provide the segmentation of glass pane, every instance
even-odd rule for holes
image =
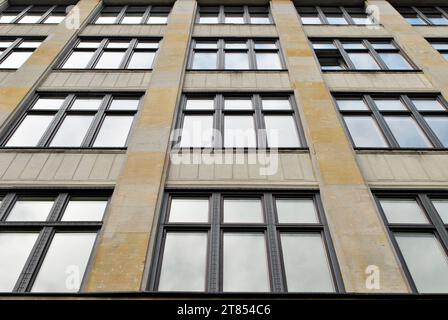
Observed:
[[[313,24],[317,25],[322,24],[320,20],[317,16],[301,16],[302,25],[303,24]]]
[[[266,292],[270,291],[270,284],[267,260],[267,253],[264,234],[260,233],[225,233],[223,247],[223,292]]]
[[[279,223],[319,223],[319,221],[313,200],[311,199],[276,199],[277,214]]]
[[[37,23],[42,17],[42,15],[30,15],[28,14],[26,15],[17,22],[22,24],[26,23]]]
[[[209,222],[209,200],[205,198],[203,199],[183,198],[185,199],[177,198],[173,198],[171,201],[169,217],[169,222],[173,222],[190,223],[194,222],[198,223],[203,222]]]
[[[147,24],[166,24],[168,19],[166,16],[150,16],[147,21]]]
[[[434,48],[438,50],[448,50],[448,42],[442,42],[438,43],[431,43]]]
[[[28,52],[16,51],[9,54],[7,58],[0,63],[0,68],[12,69],[16,69],[21,67],[26,60],[31,56],[33,52]]]
[[[438,241],[433,234],[413,234],[397,233],[395,236],[406,263],[417,288],[420,293],[448,293],[448,261],[445,252]]]
[[[228,53],[228,51],[225,55],[225,69],[249,69],[249,63],[248,54],[246,53]]]
[[[225,100],[224,109],[229,110],[251,110],[252,108],[252,103],[251,99],[236,99],[226,98]]]
[[[283,256],[288,292],[334,292],[334,287],[331,272],[329,265],[323,240],[320,234],[304,233],[281,233],[281,240]]]
[[[349,24],[348,23],[344,17],[340,16],[327,16],[328,23],[334,25],[340,24],[343,25]]]
[[[8,147],[35,147],[38,143],[42,136],[45,132],[54,117],[53,115],[28,115],[22,122],[12,136],[8,141],[6,145]]]
[[[46,221],[49,214],[54,204],[54,200],[37,198],[21,198],[15,202],[14,206],[11,211],[8,215],[6,221]]]
[[[121,63],[125,54],[125,52],[103,52],[99,60],[95,66],[95,69],[116,69],[120,68]]]
[[[214,108],[214,100],[212,99],[191,99],[189,98],[186,103],[186,105],[185,109],[188,110],[213,110]]]
[[[429,222],[421,208],[415,200],[384,199],[381,199],[380,202],[387,219],[389,223],[418,224],[428,224]]]
[[[110,41],[107,45],[106,47],[110,49],[127,49],[129,46],[130,42],[128,41]]]
[[[369,109],[363,100],[359,99],[348,100],[346,99],[339,99],[338,98],[337,103],[339,110],[345,111],[352,110],[369,110]]]
[[[80,41],[77,46],[77,48],[84,48],[82,49],[89,48],[98,48],[100,46],[101,42],[99,41]]]
[[[151,69],[155,55],[155,52],[134,52],[131,57],[131,59],[127,67],[127,69]]]
[[[102,102],[102,99],[95,99],[81,98],[77,98],[74,102],[70,109],[73,110],[98,110]]]
[[[140,102],[140,99],[128,99],[114,98],[112,102],[109,107],[109,110],[137,110]]]
[[[386,100],[375,100],[375,103],[378,109],[382,111],[390,111],[403,110],[407,110],[407,109],[400,100],[396,99],[388,99]]]
[[[133,121],[134,116],[106,116],[101,126],[101,128],[97,136],[93,145],[95,147],[124,147]]]
[[[275,42],[255,42],[254,46],[256,50],[257,49],[262,49],[273,50],[277,49],[277,46]]]
[[[168,232],[166,236],[158,288],[159,291],[205,291],[207,251],[207,244],[208,240],[207,233]]]
[[[448,200],[432,200],[432,202],[434,205],[436,209],[444,224],[448,224]]]
[[[137,44],[136,48],[143,49],[157,49],[159,46],[159,42],[147,42],[141,41]]]
[[[373,19],[370,17],[352,17],[353,20],[356,25],[369,25],[374,23]]]
[[[71,198],[65,210],[61,221],[102,221],[103,217],[107,204],[107,200],[91,200],[83,198]]]
[[[10,47],[13,43],[13,41],[5,40],[0,40],[0,48],[6,48]]]
[[[372,47],[375,49],[386,49],[384,50],[391,49],[396,49],[395,45],[389,42],[385,43],[371,42]]]
[[[379,70],[380,68],[376,62],[373,58],[369,53],[347,53],[355,67],[355,69],[362,70]]]
[[[413,103],[419,111],[444,111],[445,109],[439,101],[434,99],[413,99],[412,101]]]
[[[410,24],[413,25],[426,25],[427,23],[419,17],[408,17],[404,19]]]
[[[291,116],[281,116],[275,115],[269,116],[265,115],[264,118],[266,126],[267,138],[268,142],[268,146],[272,148],[295,148],[301,146],[297,129],[294,118]]]
[[[432,117],[428,116],[424,118],[428,124],[442,143],[445,147],[448,147],[448,117],[435,117],[437,116]]]
[[[53,15],[51,16],[50,16],[43,22],[46,24],[58,24],[64,20],[65,18],[65,16]]]
[[[3,14],[0,18],[0,23],[10,23],[18,16],[16,15],[9,15]]]
[[[213,116],[185,116],[184,119],[182,131],[182,135],[180,143],[180,147],[190,147],[194,148],[207,147],[212,147],[213,143]]]
[[[225,49],[247,49],[247,43],[245,42],[232,42],[226,41],[225,45]]]
[[[0,261],[3,261],[0,264],[0,292],[11,292],[13,289],[22,271],[34,245],[38,237],[38,233],[0,233]]]
[[[78,292],[83,278],[84,274],[96,237],[96,233],[56,233],[47,252],[32,288],[31,292]]]
[[[79,51],[77,52],[73,52],[63,65],[62,68],[67,69],[74,68],[72,69],[81,68],[86,68],[88,65],[94,54],[94,52],[92,51],[83,52]]]
[[[225,18],[225,23],[228,24],[244,24],[244,18],[241,16],[228,16],[228,14]]]
[[[264,220],[263,215],[263,211],[261,201],[260,199],[224,199],[224,223],[263,223]]]
[[[356,50],[361,50],[366,49],[363,43],[357,42],[343,42],[342,44],[345,49]]]
[[[394,136],[398,142],[401,147],[413,147],[417,148],[422,147],[431,147],[431,144],[415,121],[415,120],[408,116],[404,116],[402,117],[385,117],[385,120],[389,126]]]
[[[114,24],[117,17],[115,16],[101,16],[99,17],[98,17],[95,23],[98,24]]]
[[[211,15],[201,14],[201,15],[199,19],[199,24],[217,24],[218,22],[218,16],[216,15]]]
[[[17,47],[22,48],[38,48],[42,42],[40,41],[24,41]]]
[[[435,25],[448,25],[448,19],[447,19],[443,17],[433,17],[428,19]]]
[[[271,23],[268,16],[263,16],[255,17],[257,16],[252,16],[250,19],[250,23],[253,24],[271,24]]]
[[[336,46],[331,42],[313,42],[312,45],[314,49],[319,50],[332,50],[336,49]]]
[[[193,64],[192,68],[195,69],[216,69],[217,67],[217,53],[213,52],[195,52],[194,55]]]
[[[389,69],[396,70],[409,70],[413,69],[411,65],[406,61],[406,59],[398,53],[379,53],[380,56],[383,60]]]
[[[121,24],[140,24],[142,19],[142,16],[124,16],[121,22]]]
[[[289,110],[291,109],[291,105],[289,99],[262,99],[262,109],[265,110]]]
[[[80,147],[91,124],[94,117],[92,116],[80,116],[70,115],[66,116],[53,139],[50,144],[51,147]]]
[[[227,147],[239,148],[250,147],[256,147],[256,141],[255,126],[253,116],[224,116],[224,145],[227,149]]]
[[[59,110],[63,103],[65,99],[61,98],[39,98],[33,106],[32,109],[35,110]]]
[[[217,49],[218,47],[217,43],[215,42],[196,42],[195,47],[197,49]]]
[[[258,52],[256,53],[256,57],[257,65],[258,69],[268,69],[266,70],[275,69],[282,69],[282,67],[278,53],[262,53]]]
[[[345,116],[344,119],[356,147],[387,147],[388,145],[375,121],[371,117],[357,116]]]

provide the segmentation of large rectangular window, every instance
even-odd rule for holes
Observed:
[[[111,192],[98,190],[91,191],[76,190],[60,192],[54,191],[23,191],[7,193],[3,193],[1,197],[2,204],[0,214],[0,292],[78,292],[81,287],[85,271],[95,242],[96,236],[101,227],[103,218]]]
[[[297,10],[300,16],[302,24],[307,25],[319,25],[323,24],[334,25],[371,25],[376,23],[374,17],[366,11],[366,7],[337,6],[339,7],[319,6],[298,6]]]
[[[185,95],[182,104],[182,117],[178,123],[178,128],[182,131],[176,142],[176,147],[187,148],[300,148],[305,146],[304,136],[301,129],[298,125],[298,117],[292,96],[283,94],[258,94],[254,95],[244,94],[221,94],[217,95]]]
[[[149,286],[150,291],[250,292],[328,292],[343,291],[338,268],[334,255],[329,254],[333,249],[317,194],[305,192],[261,192],[245,191],[243,197],[241,192],[188,192],[172,191],[166,196],[160,224],[153,270]]]
[[[448,147],[448,113],[447,104],[441,96],[430,95],[371,94],[373,95],[336,95],[335,99],[353,143],[356,148],[395,148],[428,149],[436,148],[443,149]]]
[[[429,25],[436,26],[444,26],[448,25],[448,7],[429,6],[421,7],[410,6],[408,7],[396,7],[397,11],[401,14],[408,23],[415,26]]]
[[[409,193],[387,192],[378,192],[376,195],[381,214],[389,228],[392,240],[400,259],[413,291],[421,293],[448,293],[448,210],[448,198],[447,194],[431,193]]]
[[[400,71],[416,69],[393,40],[388,39],[382,40],[363,40],[341,39],[333,39],[329,40],[323,39],[311,39],[312,45],[321,66],[321,69],[325,71],[334,70],[400,70]]]
[[[198,14],[196,19],[196,23],[203,24],[272,24],[273,20],[270,14],[269,6],[200,6]]]
[[[0,69],[17,69],[21,67],[41,44],[43,40],[42,38],[29,37],[25,38],[10,38],[0,37]]]
[[[128,5],[126,6],[104,6],[98,15],[94,17],[93,23],[96,24],[166,24],[167,22],[171,7],[167,6],[140,6]]]
[[[65,69],[139,69],[148,70],[152,68],[153,62],[159,46],[159,39],[143,38],[104,38],[100,39],[96,38],[82,38],[77,40],[73,48],[64,58],[60,64],[60,68]]]
[[[14,23],[25,24],[34,24],[38,23],[51,24],[57,24],[61,22],[65,17],[69,10],[69,6],[59,5],[55,5],[51,6],[47,5],[13,5],[6,7],[0,11],[0,24]]]
[[[237,39],[231,40],[227,39],[213,40],[194,39],[192,45],[192,49],[189,68],[195,70],[208,70],[212,69],[233,70],[278,70],[283,69],[284,64],[281,57],[278,40],[270,39],[263,40],[243,39]]]
[[[87,94],[46,94],[42,93],[33,98],[29,106],[11,129],[9,134],[3,140],[3,147],[66,148],[122,148],[126,146],[127,138],[140,102],[140,96],[125,94],[97,94],[91,93]]]

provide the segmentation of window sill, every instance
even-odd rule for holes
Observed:
[[[167,24],[168,23],[161,24],[163,23],[151,24],[142,23],[134,24],[123,24],[119,23],[109,24],[104,24],[90,23],[89,26],[97,26],[95,25],[102,26],[166,26]]]
[[[382,154],[386,153],[403,154],[437,154],[435,153],[442,154],[448,154],[448,148],[354,148],[357,154],[370,154],[375,153]]]
[[[301,152],[305,153],[309,152],[309,147],[287,148],[213,148],[203,147],[199,148],[197,147],[193,148],[172,148],[170,152],[197,152],[197,151],[213,153],[218,152],[216,153],[229,152],[242,152],[246,153],[251,152],[265,152],[269,153],[278,151],[280,153],[292,153]]]
[[[423,70],[419,69],[415,69],[409,70],[408,69],[392,70],[387,69],[381,70],[364,70],[354,69],[334,70],[323,70],[321,69],[322,72],[327,73],[341,73],[345,72],[356,73],[383,73],[381,72],[388,73],[423,73]]]
[[[77,72],[95,71],[98,72],[108,72],[106,73],[113,72],[139,72],[137,71],[144,72],[151,72],[153,69],[106,69],[91,69],[84,68],[86,69],[65,68],[55,68],[52,70],[57,71]],[[1,68],[0,70],[1,72]]]
[[[272,26],[276,25],[274,23],[264,24],[259,24],[245,23],[241,24],[223,23],[195,23],[195,25],[200,26],[202,25],[207,26]]]
[[[214,71],[223,72],[281,72],[288,71],[288,69],[188,69],[185,71],[192,72],[216,72]]]
[[[126,153],[127,147],[119,148],[72,148],[68,147],[64,148],[55,147],[51,148],[43,148],[39,147],[35,148],[29,147],[0,147],[0,153],[23,153],[27,152],[32,153],[88,153],[86,154],[92,153],[96,154],[101,153],[105,153],[109,154],[111,153],[118,154],[122,154]]]

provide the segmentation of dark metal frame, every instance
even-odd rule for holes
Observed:
[[[317,17],[321,21],[321,25],[336,25],[334,26],[343,25],[359,25],[364,26],[370,24],[359,24],[355,23],[352,16],[357,15],[364,15],[367,17],[369,16],[366,12],[364,7],[340,6],[335,7],[319,6],[297,6],[296,8],[300,16],[302,15],[307,16]],[[333,24],[328,22],[327,15],[337,14],[344,18],[347,22],[347,24]],[[307,25],[314,25],[312,24],[304,24]]]
[[[16,117],[11,120],[11,124],[6,126],[0,133],[2,137],[0,141],[1,148],[22,149],[37,148],[60,149],[78,149],[82,148],[97,149],[126,149],[127,143],[122,147],[105,148],[92,146],[105,118],[108,115],[133,115],[134,119],[128,134],[127,140],[129,140],[129,135],[135,122],[135,116],[139,111],[143,102],[143,94],[133,93],[116,93],[84,92],[71,93],[61,92],[56,92],[54,93],[37,93],[26,103],[26,107],[17,113]],[[25,118],[29,114],[48,115],[54,115],[54,118],[48,127],[37,145],[33,147],[6,147],[5,145]],[[51,140],[54,137],[67,115],[93,115],[94,117],[90,126],[80,147],[50,147]],[[94,97],[102,98],[101,104],[98,110],[69,110],[76,98]],[[113,98],[140,98],[137,110],[108,110]],[[59,110],[32,110],[32,107],[39,98],[63,98],[64,101]]]
[[[18,6],[8,6],[4,9],[0,11],[0,17],[4,13],[8,14],[10,13],[17,14],[17,17],[10,22],[10,24],[18,24],[21,19],[28,14],[39,13],[43,16],[35,23],[38,24],[46,23],[45,21],[48,17],[53,16],[67,16],[67,8],[71,6],[67,5],[27,5],[29,6],[24,6],[25,8],[21,10],[14,10],[14,7],[20,7]],[[44,8],[47,7],[47,9]]]
[[[448,195],[446,192],[434,191],[393,191],[379,190],[374,192],[375,200],[381,216],[387,228],[388,232],[390,238],[406,277],[411,287],[413,293],[418,293],[418,290],[403,256],[394,235],[396,233],[420,233],[433,234],[440,243],[446,255],[448,256],[448,224],[444,224],[441,218],[431,200],[437,200],[439,199],[448,200]],[[418,203],[429,222],[428,224],[394,224],[388,223],[386,216],[380,202],[381,199],[414,200]]]
[[[62,58],[56,65],[56,69],[71,70],[126,70],[133,70],[140,71],[151,70],[157,57],[160,46],[161,38],[159,37],[140,37],[136,38],[124,37],[109,37],[105,38],[93,37],[79,37],[62,56]],[[139,69],[131,69],[127,68],[134,52],[153,52],[155,53],[151,68],[145,69],[137,68]],[[95,67],[104,52],[125,52],[120,64],[119,68],[110,69],[104,68],[95,69]],[[95,52],[85,68],[63,68],[65,62],[69,59],[73,52]],[[126,48],[107,48],[107,45],[112,41],[129,41],[129,46]],[[138,42],[158,42],[158,48],[154,49],[148,48],[137,48]],[[77,45],[81,42],[97,42],[100,42],[98,48],[77,48]]]
[[[415,16],[419,18],[428,25],[433,26],[448,26],[448,25],[444,25],[434,24],[427,15],[436,14],[440,14],[440,16],[446,18],[448,21],[448,11],[443,9],[439,6],[427,6],[423,7],[415,6],[410,6],[406,7],[404,6],[400,6],[395,8],[405,19],[410,15]],[[419,25],[421,24],[412,24],[418,26],[424,26],[425,24]],[[429,13],[427,9],[429,9],[434,12]]]
[[[370,94],[349,93],[345,94],[333,94],[337,106],[337,99],[361,99],[366,105],[369,110],[353,110],[349,111],[343,110],[339,110],[342,117],[342,121],[346,131],[355,149],[360,150],[378,149],[379,150],[385,149],[416,150],[428,150],[447,149],[448,146],[444,146],[440,140],[423,118],[428,115],[448,117],[448,103],[440,94],[404,94],[398,93]],[[414,148],[400,147],[392,132],[382,116],[410,116],[416,123],[433,146],[428,148]],[[350,132],[344,120],[344,116],[362,116],[371,117],[378,126],[379,129],[389,147],[383,148],[376,148],[356,147]],[[435,99],[440,102],[445,109],[444,111],[418,111],[411,99],[420,99],[426,98]],[[408,110],[398,111],[380,111],[375,104],[374,99],[394,99],[398,98]]]
[[[5,61],[9,56],[15,52],[33,52],[38,48],[19,48],[20,44],[25,41],[41,41],[41,43],[46,39],[43,37],[0,37],[0,40],[10,41],[14,42],[0,54],[0,65]],[[2,67],[0,66],[0,70],[1,69],[8,70],[14,70],[17,68],[8,68]]]
[[[447,60],[448,60],[448,39],[444,38],[427,38],[426,40],[430,43],[433,48],[438,51],[441,55],[447,55],[443,57]],[[436,44],[442,44],[447,45],[447,48],[445,49],[438,49],[433,46]]]
[[[100,12],[94,16],[91,23],[93,24],[104,25],[122,24],[121,22],[125,16],[130,15],[128,16],[137,15],[142,16],[141,22],[137,25],[146,24],[153,25],[148,23],[147,23],[150,16],[154,14],[158,16],[162,16],[168,18],[171,10],[171,6],[155,6],[151,5],[147,6],[137,5],[125,5],[123,6],[104,6]],[[106,24],[96,23],[98,18],[104,15],[117,16],[115,22],[112,24]],[[134,25],[132,24],[124,24],[127,25]]]
[[[201,149],[223,150],[224,149],[243,149],[247,150],[256,149],[265,149],[274,148],[282,150],[296,149],[307,149],[306,139],[301,125],[301,121],[298,110],[294,97],[291,93],[271,93],[267,92],[259,93],[215,93],[211,92],[202,94],[194,93],[185,93],[182,97],[175,128],[182,131],[185,115],[208,115],[213,116],[213,129],[221,132],[222,140],[212,139],[215,144],[212,148],[201,147]],[[290,115],[293,119],[295,124],[300,144],[297,148],[285,148],[269,147],[267,143],[267,137],[263,134],[258,134],[260,130],[265,130],[266,126],[264,120],[264,115]],[[225,115],[252,115],[254,120],[254,126],[257,148],[225,148],[223,139],[224,137],[224,119]],[[292,109],[286,110],[262,110],[262,98],[288,98]],[[247,110],[225,110],[224,105],[225,98],[251,98],[253,109]],[[188,98],[200,99],[213,98],[214,102],[214,109],[208,110],[185,110]],[[195,149],[192,147],[179,148],[181,137],[178,137],[178,139],[172,143],[172,148],[179,149]]]
[[[219,6],[199,6],[198,11],[196,17],[195,23],[200,24],[207,24],[205,23],[200,23],[201,14],[210,15],[216,16],[219,22],[211,24],[228,24],[232,25],[234,23],[226,23],[225,20],[226,14],[232,15],[233,14],[237,14],[243,18],[243,23],[234,25],[250,24],[255,25],[271,25],[275,23],[271,14],[269,6],[252,6],[248,5],[240,6],[227,6],[221,5]],[[251,16],[262,15],[267,17],[270,23],[264,24],[257,24],[251,22]]]
[[[271,292],[287,292],[287,286],[279,237],[281,232],[294,232],[317,233],[321,234],[324,243],[329,265],[332,275],[335,292],[345,292],[344,286],[335,251],[330,235],[320,198],[318,193],[314,191],[302,191],[280,190],[273,191],[259,190],[244,190],[244,196],[241,196],[241,190],[236,191],[210,190],[206,191],[196,190],[174,190],[167,190],[163,201],[157,236],[154,246],[154,252],[147,291],[157,291],[160,272],[162,266],[164,242],[167,231],[174,232],[181,232],[202,231],[208,233],[207,263],[206,272],[206,287],[204,291],[210,293],[222,292],[223,277],[222,270],[223,253],[222,246],[222,238],[223,232],[230,231],[246,233],[251,232],[263,232],[265,236],[268,259],[268,266]],[[296,198],[313,200],[320,223],[312,224],[279,224],[275,207],[276,198]],[[210,218],[208,223],[168,223],[170,202],[173,197],[192,198],[208,198],[210,207]],[[223,223],[223,198],[242,199],[251,199],[256,198],[262,201],[264,223]]]
[[[350,71],[363,72],[367,71],[374,72],[390,71],[395,72],[415,72],[420,70],[401,49],[393,39],[387,38],[371,39],[349,38],[340,38],[336,39],[332,38],[310,38],[311,45],[313,48],[313,43],[318,43],[322,42],[327,43],[332,42],[334,49],[313,49],[321,66],[322,71]],[[379,69],[357,69],[349,57],[349,53],[367,53],[372,57],[379,67]],[[400,55],[408,62],[412,69],[390,69],[383,60],[380,55],[382,53],[396,53]],[[336,70],[335,69],[329,70],[322,67],[321,61],[326,59],[335,59],[343,63],[343,65],[340,64],[341,68]],[[343,47],[343,42],[362,43],[365,49],[347,49]],[[394,49],[375,49],[372,44],[381,43],[389,43],[395,47]]]
[[[286,63],[281,52],[280,43],[278,39],[274,38],[193,38],[191,41],[189,57],[187,66],[187,70],[192,71],[210,71],[214,70],[221,71],[248,71],[252,70],[271,71],[281,71],[285,70]],[[249,67],[248,69],[225,69],[225,52],[237,52],[247,53],[248,57]],[[217,64],[215,69],[194,69],[193,66],[194,56],[196,52],[215,53],[217,54]],[[257,67],[256,54],[258,53],[275,53],[278,55],[281,66],[279,69],[261,69]],[[246,42],[246,49],[231,49],[225,48],[225,42],[242,42]],[[195,47],[197,42],[207,42],[209,43],[214,42],[218,45],[216,49],[196,49]],[[264,42],[268,42],[276,45],[276,49],[263,49],[255,48],[255,43],[262,43]]]
[[[95,232],[98,234],[102,226],[103,221],[75,221],[71,222],[65,221],[61,221],[64,211],[71,197],[83,197],[95,199],[100,198],[109,201],[113,190],[99,189],[95,189],[93,198],[92,195],[92,190],[83,189],[73,190],[34,190],[28,189],[26,190],[13,190],[4,192],[0,209],[0,233],[7,233],[12,232],[19,233],[38,232],[39,235],[22,270],[20,275],[12,292],[15,293],[24,293],[30,291],[46,255],[55,234],[68,232],[73,233]],[[41,197],[54,199],[54,204],[46,221],[38,222],[18,222],[6,221],[7,216],[11,211],[15,203],[21,197]],[[81,283],[81,289],[86,277],[86,272]],[[93,257],[91,253],[89,260]],[[92,252],[94,251],[94,245]]]

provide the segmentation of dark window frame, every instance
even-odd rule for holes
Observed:
[[[280,150],[308,150],[307,143],[300,116],[293,94],[289,92],[281,93],[262,92],[258,93],[236,93],[232,92],[226,93],[220,93],[212,92],[208,93],[183,93],[176,122],[175,129],[182,131],[185,115],[209,115],[213,116],[213,129],[218,130],[221,134],[222,140],[213,139],[215,144],[211,147],[203,147],[199,148],[191,147],[180,147],[181,137],[172,142],[172,148],[176,150],[194,150],[198,149],[205,150],[250,150],[269,149],[274,148]],[[293,148],[289,147],[269,147],[267,144],[267,138],[265,134],[258,134],[258,130],[262,130],[266,129],[264,118],[265,113],[267,115],[291,115],[294,121],[301,146]],[[257,146],[254,148],[250,147],[240,148],[236,147],[224,148],[224,118],[226,114],[229,115],[252,115],[254,120],[254,127]],[[291,106],[291,110],[263,110],[261,103],[262,98],[287,98]],[[249,110],[224,110],[224,104],[225,98],[250,98],[252,103],[253,108]],[[188,98],[198,99],[213,98],[214,102],[214,109],[208,110],[185,110]]]
[[[149,18],[153,14],[166,16],[167,20],[168,20],[172,8],[171,6],[151,5],[126,5],[122,6],[116,5],[112,5],[110,6],[103,6],[99,12],[92,18],[91,23],[93,25],[166,25],[168,22],[162,23],[153,24],[151,23],[147,23]],[[129,15],[136,14],[143,15],[140,23],[129,24],[125,24],[121,23],[123,19],[128,13]],[[103,15],[107,15],[109,14],[116,14],[117,16],[114,23],[97,23],[98,18]]]
[[[7,6],[2,10],[0,10],[0,17],[4,13],[8,14],[9,13],[16,13],[17,17],[10,22],[4,24],[21,24],[19,21],[28,14],[37,13],[42,13],[42,17],[38,21],[34,23],[29,24],[50,24],[55,25],[58,23],[47,23],[45,22],[49,17],[54,16],[67,16],[68,12],[67,13],[67,8],[72,7],[69,5],[29,5],[24,7],[26,7],[21,10],[13,8],[16,7],[22,7],[22,6]],[[44,7],[48,7],[48,9],[44,10]]]
[[[43,263],[54,236],[57,233],[80,233],[93,232],[97,233],[96,239],[87,262],[87,266],[82,279],[79,292],[81,292],[85,284],[90,263],[94,256],[95,248],[99,238],[99,234],[109,207],[113,189],[36,189],[20,189],[16,190],[9,190],[1,192],[2,202],[0,206],[0,233],[18,233],[39,232],[38,237],[17,280],[15,287],[11,293],[25,293],[30,291]],[[7,216],[11,211],[15,203],[20,197],[37,197],[54,198],[54,202],[52,208],[46,221],[41,221],[37,222],[33,221],[22,222],[6,221]],[[107,199],[107,203],[104,216],[102,221],[61,221],[65,209],[71,197],[100,198]]]
[[[443,199],[444,200],[448,199],[448,193],[435,190],[431,191],[407,190],[400,191],[394,190],[380,190],[373,190],[376,205],[386,227],[388,234],[403,270],[413,293],[419,293],[396,239],[394,233],[420,233],[433,234],[442,247],[448,257],[448,224],[444,224],[441,218],[431,200]],[[428,220],[428,224],[405,224],[389,223],[380,202],[381,199],[411,200],[415,200]]]
[[[10,55],[11,54],[15,52],[34,52],[38,47],[36,48],[19,48],[20,44],[27,41],[40,41],[41,43],[39,47],[42,43],[46,38],[45,37],[33,36],[29,36],[19,37],[21,36],[14,37],[11,36],[7,37],[0,37],[0,40],[5,41],[11,41],[13,42],[9,47],[4,49],[4,51],[0,53],[0,64],[4,62]],[[0,70],[17,70],[17,68],[8,68],[0,67]]]
[[[419,6],[398,6],[394,8],[404,17],[402,18],[407,19],[406,15],[414,15],[422,20],[426,24],[410,24],[416,26],[443,26],[447,27],[447,24],[437,24],[433,23],[427,15],[432,14],[427,12],[427,8],[428,9],[434,10],[434,13],[439,14],[448,20],[448,12],[446,8],[445,10],[440,6],[427,6],[423,7]]]
[[[425,94],[389,93],[353,93],[341,94],[335,93],[333,96],[334,102],[338,111],[341,116],[341,121],[350,140],[355,150],[446,150],[448,147],[445,147],[437,136],[426,122],[424,116],[428,115],[448,117],[448,103],[440,94],[432,93]],[[389,116],[410,116],[426,137],[433,146],[432,148],[401,147],[392,133],[389,127],[384,119],[384,115]],[[357,147],[345,121],[343,116],[370,116],[378,126],[379,129],[386,142],[389,146],[385,148],[381,147]],[[380,111],[374,103],[374,99],[392,99],[397,97],[403,103],[407,110],[399,111]],[[419,111],[412,102],[412,99],[436,99],[446,109],[441,111]],[[339,110],[337,102],[338,99],[342,100],[347,99],[361,99],[369,110]]]
[[[187,71],[230,71],[228,72],[237,71],[264,71],[268,72],[273,71],[273,72],[286,71],[286,62],[283,56],[279,38],[228,38],[224,37],[218,38],[196,38],[191,39],[190,49],[187,67]],[[247,52],[249,65],[249,68],[245,69],[225,69],[225,54],[227,52]],[[215,69],[197,69],[193,68],[194,58],[195,52],[206,52],[211,53],[216,52],[217,58],[217,64]],[[277,53],[281,65],[279,69],[261,69],[257,67],[256,54],[260,52],[265,53]],[[195,47],[197,42],[213,42],[217,44],[217,49],[196,49]],[[225,49],[225,42],[233,43],[231,42],[246,42],[246,49]],[[266,42],[275,43],[277,49],[263,49],[255,48],[255,43],[259,43],[261,42]]]
[[[357,7],[353,6],[331,6],[333,7],[325,6],[296,6],[296,10],[301,18],[302,15],[315,17],[319,19],[321,23],[319,24],[313,24],[301,23],[304,25],[319,25],[342,26],[352,25],[359,26],[368,26],[374,24],[378,24],[378,22],[374,20],[372,24],[357,24],[353,18],[353,15],[364,14],[368,17],[370,16],[365,12],[365,8],[361,6]],[[345,24],[337,24],[329,23],[327,16],[333,14],[339,14],[348,22]]]
[[[151,71],[153,68],[158,55],[162,38],[160,37],[121,37],[117,36],[107,37],[86,37],[80,36],[63,52],[62,56],[56,64],[55,70],[83,70],[106,71],[118,71],[122,70],[141,71]],[[104,52],[123,52],[124,50],[125,53],[118,68],[100,68],[96,69],[95,67]],[[153,52],[155,53],[151,67],[147,69],[139,68],[127,68],[134,52]],[[64,65],[74,52],[92,52],[93,50],[94,54],[85,68],[63,68]],[[129,45],[127,49],[121,48],[106,48],[110,41],[129,41]],[[154,49],[150,48],[137,48],[138,42],[158,42],[158,48]],[[76,48],[80,42],[100,42],[98,48]]]
[[[195,24],[212,25],[222,24],[227,25],[274,25],[274,20],[272,16],[271,11],[269,6],[250,6],[252,5],[234,6],[221,5],[219,6],[199,6],[197,12],[195,20]],[[240,24],[226,23],[225,20],[226,13],[235,13],[242,14],[243,19],[243,23]],[[251,23],[251,19],[252,15],[256,15],[258,14],[266,14],[268,19],[269,19],[269,23],[263,24]],[[218,22],[216,23],[200,23],[201,14],[212,14],[217,16]]]
[[[426,39],[430,44],[431,46],[441,54],[444,58],[444,59],[448,60],[448,40],[447,38],[428,38]],[[445,49],[438,49],[433,46],[437,44],[446,44],[447,46],[447,48]],[[446,58],[445,56],[446,54]]]
[[[341,293],[345,292],[344,284],[326,219],[321,202],[319,193],[315,191],[279,190],[271,191],[251,189],[246,190],[243,197],[240,192],[228,190],[211,190],[207,191],[191,190],[166,189],[163,201],[161,213],[159,220],[156,239],[154,243],[153,258],[151,265],[149,279],[146,290],[152,292],[158,292],[158,288],[164,250],[164,245],[167,231],[174,232],[191,232],[198,231],[207,232],[208,236],[205,287],[204,292],[211,293],[222,292],[223,280],[223,270],[222,263],[223,259],[222,236],[225,231],[246,233],[255,232],[265,234],[267,261],[270,284],[270,291],[265,294],[276,292],[287,292],[286,278],[281,250],[280,233],[317,233],[321,235],[331,275],[335,293]],[[209,198],[210,221],[206,223],[168,223],[170,202],[173,197],[192,198]],[[312,199],[315,205],[319,223],[311,224],[278,223],[275,199],[289,198]],[[240,199],[261,199],[264,221],[263,223],[223,223],[223,198]]]
[[[394,39],[390,38],[323,38],[309,38],[310,45],[314,52],[323,72],[418,72],[422,70],[412,61],[396,42]],[[365,53],[369,54],[379,67],[379,69],[357,69],[350,58],[348,53]],[[383,60],[380,55],[382,53],[397,53],[410,65],[411,69],[390,69]],[[329,58],[341,60],[343,67],[339,69],[328,69],[322,68],[321,60],[326,58]],[[365,49],[345,49],[343,46],[343,42],[360,42],[364,45]],[[313,43],[331,43],[334,47],[334,49],[316,49],[313,47]],[[376,49],[372,46],[377,43],[391,43],[395,48],[393,49]]]
[[[141,109],[143,102],[144,93],[96,92],[36,92],[20,109],[0,133],[0,149],[35,149],[56,150],[60,149],[75,150],[83,149],[120,150],[126,149],[132,131],[136,121],[136,118]],[[134,118],[128,133],[127,139],[123,147],[94,147],[93,144],[101,128],[105,117],[110,114],[115,115],[133,115]],[[50,147],[49,145],[63,122],[67,115],[93,115],[94,117],[80,147]],[[17,146],[6,146],[6,144],[19,127],[28,114],[47,115],[54,114],[54,118],[49,125],[36,146],[27,146],[23,147]],[[83,98],[87,97],[102,98],[102,101],[98,110],[68,110],[78,97]],[[137,110],[108,110],[113,98],[140,98]],[[59,110],[30,110],[40,97],[45,98],[63,98],[64,100]]]

